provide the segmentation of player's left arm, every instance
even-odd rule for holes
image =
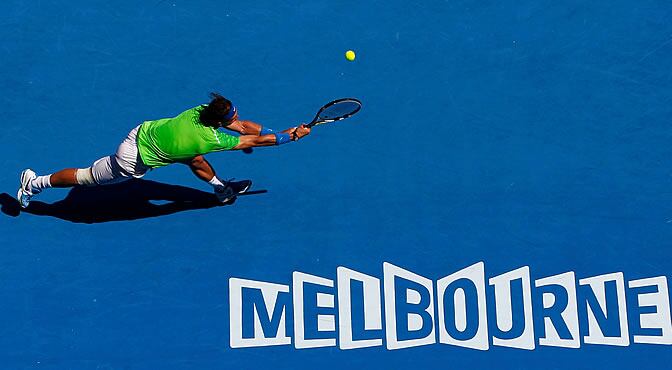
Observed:
[[[259,124],[252,121],[242,120],[236,120],[224,128],[237,132],[242,135],[255,135],[260,136],[263,126]]]

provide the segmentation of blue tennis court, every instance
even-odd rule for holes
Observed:
[[[7,0],[0,3],[0,103],[2,107],[0,199],[0,368],[7,369],[586,369],[662,369],[672,360],[669,279],[672,268],[672,22],[672,5],[664,1],[322,1],[39,1]],[[315,127],[308,138],[282,146],[207,155],[221,178],[251,179],[258,193],[239,197],[231,206],[204,202],[212,190],[181,164],[153,170],[144,179],[108,186],[44,191],[23,211],[14,199],[24,167],[45,175],[66,167],[85,167],[111,153],[131,129],[146,120],[170,117],[207,101],[214,90],[236,102],[240,116],[279,130],[309,121],[320,106],[336,98],[355,97],[364,102],[360,113],[344,121]],[[352,63],[343,56],[351,48],[358,55]]]

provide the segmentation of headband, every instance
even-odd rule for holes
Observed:
[[[225,121],[230,121],[233,119],[237,112],[237,110],[235,106],[231,105],[231,108],[230,108],[228,113],[222,117]]]

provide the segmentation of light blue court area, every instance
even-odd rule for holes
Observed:
[[[672,361],[669,279],[672,268],[672,4],[664,1],[265,1],[4,1],[0,3],[0,201],[0,369],[663,369]],[[87,167],[100,157],[112,154],[127,132],[145,120],[171,117],[206,100],[216,90],[236,103],[241,117],[280,130],[311,120],[320,105],[342,96],[362,99],[362,111],[346,121],[317,127],[301,142],[256,150],[253,154],[226,152],[207,156],[221,178],[251,179],[259,193],[241,197],[231,206],[211,204],[210,186],[197,180],[186,166],[176,165],[150,172],[143,180],[101,188],[53,189],[44,192],[22,213],[14,202],[20,172],[29,166],[41,175],[67,167]],[[350,48],[358,54],[353,63],[343,57]]]

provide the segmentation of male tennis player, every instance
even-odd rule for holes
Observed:
[[[210,103],[187,110],[175,117],[150,121],[146,121],[132,130],[118,148],[116,154],[101,158],[93,163],[91,167],[80,169],[72,168],[64,169],[50,175],[39,176],[31,169],[24,170],[21,175],[17,199],[23,208],[27,208],[32,197],[47,188],[56,187],[64,188],[79,185],[89,186],[110,184],[133,178],[141,178],[150,170],[174,163],[185,163],[197,177],[212,185],[219,200],[224,203],[228,202],[251,187],[251,181],[238,182],[235,187],[228,182],[222,182],[216,175],[212,167],[203,156],[208,153],[229,150],[241,150],[254,147],[279,145],[300,139],[310,133],[310,128],[303,125],[290,128],[279,133],[251,121],[239,120],[237,109],[230,101],[218,94],[212,92]],[[218,129],[225,128],[240,134],[239,136],[229,135]]]

